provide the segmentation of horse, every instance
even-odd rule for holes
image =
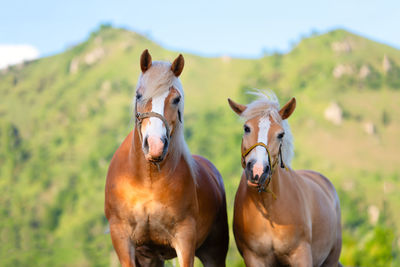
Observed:
[[[328,179],[319,173],[308,170],[294,170],[289,166],[293,155],[293,139],[287,119],[293,112],[296,106],[296,101],[294,97],[280,109],[279,103],[276,96],[272,91],[264,92],[251,92],[256,95],[257,99],[246,106],[228,99],[231,109],[245,121],[241,149],[241,162],[243,170],[239,186],[235,197],[233,227],[235,240],[239,251],[244,259],[246,266],[340,266],[339,259],[342,241],[341,234],[341,219],[339,198],[333,185]]]
[[[184,267],[193,266],[196,255],[205,266],[224,266],[229,242],[225,192],[222,177],[214,165],[202,156],[191,155],[184,139],[183,128],[184,92],[179,78],[184,66],[184,58],[180,54],[172,63],[152,60],[150,53],[145,49],[140,58],[141,73],[137,84],[135,102],[135,126],[116,151],[111,161],[107,175],[105,190],[105,214],[109,224],[112,243],[122,266],[163,266],[165,260],[177,257],[180,265]]]

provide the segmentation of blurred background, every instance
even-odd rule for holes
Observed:
[[[297,109],[289,120],[295,140],[294,169],[313,169],[329,177],[338,191],[342,206],[343,246],[341,261],[345,266],[400,266],[400,137],[400,1],[283,1],[202,1],[194,4],[183,1],[80,1],[17,1],[1,1],[0,23],[0,266],[119,266],[118,260],[112,247],[103,210],[105,177],[111,157],[123,139],[133,127],[131,104],[139,72],[139,55],[147,47],[154,59],[171,61],[182,52],[186,63],[181,79],[185,90],[185,136],[192,153],[203,155],[211,160],[222,173],[227,191],[228,213],[231,224],[234,198],[241,174],[240,151],[242,124],[228,106],[226,99],[230,97],[243,104],[253,100],[245,92],[251,88],[274,89],[282,104],[295,95],[297,99]],[[244,266],[231,235],[227,266]],[[171,260],[166,266],[177,264]]]

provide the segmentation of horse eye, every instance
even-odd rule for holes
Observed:
[[[282,139],[283,138],[285,133],[283,132],[282,132],[278,134],[277,137],[278,139]]]
[[[138,93],[137,92],[136,99],[136,100],[140,100],[142,98],[142,94]]]
[[[173,104],[176,105],[180,102],[181,97],[180,96],[178,97],[173,100]]]
[[[250,133],[251,130],[249,129],[251,128],[246,125],[244,125],[244,129],[245,133]]]

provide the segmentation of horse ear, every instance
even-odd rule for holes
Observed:
[[[179,77],[183,69],[184,65],[184,58],[181,53],[174,61],[171,66],[171,70],[177,78],[178,77]]]
[[[247,106],[240,104],[235,102],[229,98],[228,97],[228,102],[232,110],[239,115],[241,115],[243,112],[247,107]]]
[[[295,110],[296,106],[296,100],[294,97],[289,101],[280,109],[279,113],[282,119],[283,120],[287,119],[293,112]]]
[[[142,72],[144,73],[151,67],[152,63],[152,59],[150,53],[149,54],[148,49],[145,49],[142,53],[141,57],[140,58],[140,64]]]

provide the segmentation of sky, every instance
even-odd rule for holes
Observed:
[[[188,52],[206,56],[214,56],[227,55],[241,57],[259,57],[264,52],[280,51],[287,52],[293,44],[299,41],[301,37],[316,31],[322,33],[338,28],[343,28],[371,39],[382,42],[400,49],[400,0],[342,0],[330,1],[326,0],[280,1],[234,1],[219,0],[189,1],[137,1],[121,0],[107,1],[103,0],[63,1],[46,0],[28,1],[15,0],[11,1],[0,0],[0,67],[10,61],[14,63],[24,57],[31,58],[59,53],[72,45],[83,41],[102,23],[110,23],[116,27],[123,27],[144,34],[158,43],[169,49],[181,52]]]

